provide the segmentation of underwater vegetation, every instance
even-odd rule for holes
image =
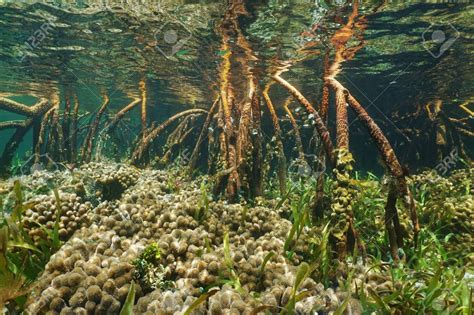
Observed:
[[[365,252],[355,252],[342,262],[330,242],[329,223],[325,225],[311,215],[308,200],[315,183],[288,181],[289,192],[283,200],[259,199],[255,204],[229,203],[204,194],[202,181],[190,180],[183,170],[142,170],[128,185],[118,199],[101,201],[97,172],[107,173],[120,167],[124,171],[114,173],[115,180],[127,173],[134,173],[134,167],[107,162],[87,164],[70,172],[57,171],[53,176],[46,170],[24,177],[21,190],[18,183],[6,189],[14,204],[19,205],[16,193],[22,191],[23,207],[29,207],[21,222],[31,222],[49,214],[48,222],[58,222],[42,229],[45,233],[35,240],[26,236],[37,235],[37,226],[17,224],[17,229],[25,236],[22,247],[15,243],[15,233],[10,229],[2,235],[11,245],[2,248],[12,276],[6,283],[12,284],[14,279],[25,279],[14,296],[3,295],[10,311],[23,307],[27,313],[119,313],[123,309],[132,286],[135,298],[132,304],[133,314],[186,313],[218,313],[226,310],[244,313],[290,313],[309,314],[315,311],[338,313],[359,313],[372,312],[405,314],[428,313],[451,313],[468,314],[472,313],[473,257],[472,226],[474,211],[472,194],[473,168],[455,171],[450,177],[442,177],[431,171],[407,178],[417,204],[421,227],[416,247],[400,251],[398,261],[392,260],[389,241],[384,226],[385,200],[391,189],[374,176],[353,180],[355,221],[363,232],[359,236],[365,247]],[[52,191],[39,194],[47,181],[52,185],[64,187],[57,196]],[[28,278],[31,269],[18,268],[31,263],[45,270]],[[73,217],[77,225],[68,226],[68,234],[58,234]],[[48,244],[52,250],[35,253],[43,244]],[[70,209],[79,209],[85,206],[88,210],[81,216]],[[14,258],[29,253],[33,262]],[[169,180],[181,182],[171,192]],[[402,226],[409,224],[409,214],[402,218]],[[208,204],[204,219],[197,216]],[[62,207],[60,213],[56,208],[57,199]],[[35,201],[32,208],[28,195]],[[5,293],[13,292],[9,286]]]
[[[2,146],[0,169],[0,311],[10,314],[393,314],[472,314],[474,281],[474,166],[469,156],[472,130],[469,100],[459,106],[469,118],[448,117],[439,98],[433,96],[425,106],[417,105],[416,119],[424,118],[424,128],[411,128],[420,134],[424,129],[436,146],[433,152],[441,158],[435,169],[409,172],[387,132],[369,110],[373,102],[366,103],[356,85],[345,78],[345,65],[355,61],[371,40],[371,19],[389,19],[390,4],[386,1],[316,2],[316,12],[305,12],[312,26],[298,31],[302,38],[291,55],[262,51],[248,31],[261,35],[287,4],[269,0],[264,12],[254,13],[260,5],[251,1],[231,0],[207,8],[219,12],[212,37],[216,48],[213,74],[199,79],[210,84],[205,93],[209,104],[171,110],[158,118],[153,103],[157,103],[156,87],[145,72],[133,80],[135,89],[118,108],[113,102],[115,90],[100,87],[100,104],[93,109],[70,84],[23,98],[6,91],[0,95]],[[357,168],[360,135],[355,133],[353,123],[365,128],[365,139],[379,157],[384,172],[379,175]],[[301,82],[307,74],[294,70],[303,63],[320,82],[319,98]],[[58,7],[37,4],[32,6],[52,15],[68,12]],[[60,19],[43,23],[42,33],[65,27]],[[173,49],[166,59],[192,58],[186,50]],[[185,82],[176,78],[181,94],[193,94]],[[165,0],[161,8],[146,13],[161,17],[168,4]],[[119,5],[107,9],[104,14],[123,14]],[[320,67],[308,59],[310,55],[320,59]],[[122,127],[134,120],[133,130]],[[42,49],[39,43],[27,55]]]

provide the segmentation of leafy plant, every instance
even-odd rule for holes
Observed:
[[[227,231],[226,231],[224,235],[223,241],[224,243],[224,259],[227,269],[228,272],[230,276],[230,280],[224,282],[231,284],[237,292],[242,292],[242,289],[239,277],[238,276],[237,272],[234,267],[233,261],[231,256],[231,252],[229,240],[229,235]]]
[[[271,258],[275,256],[275,252],[271,251],[265,256],[265,257],[260,267],[258,276],[257,280],[257,284],[260,285],[262,285],[262,281],[265,273],[265,269],[267,264],[271,259]]]
[[[0,310],[6,302],[12,301],[21,308],[25,300],[24,297],[28,292],[39,274],[44,268],[50,257],[61,245],[58,234],[59,226],[59,219],[60,203],[59,193],[55,189],[56,202],[58,211],[54,228],[53,230],[42,227],[46,233],[46,237],[33,241],[29,236],[22,222],[23,214],[26,210],[31,209],[36,203],[25,203],[20,181],[14,181],[13,189],[15,200],[14,206],[10,212],[6,212],[1,201],[0,227]],[[16,307],[12,305],[9,307]]]
[[[325,285],[329,285],[329,277],[331,254],[329,239],[330,232],[329,223],[323,228],[320,238],[314,237],[310,239],[311,249],[311,256],[318,268],[319,273],[317,273],[316,279],[320,281]]]
[[[293,286],[290,299],[289,300],[285,307],[285,314],[295,314],[295,307],[296,303],[308,295],[309,291],[305,291],[297,293],[299,289],[302,284],[311,274],[314,270],[314,266],[312,267],[305,262],[302,262],[298,268],[298,269]]]
[[[198,207],[195,214],[195,220],[199,222],[202,222],[205,217],[206,217],[209,210],[209,189],[208,185],[206,181],[203,181],[200,186],[200,190],[201,196]]]
[[[189,306],[183,314],[184,315],[189,315],[202,304],[206,301],[212,296],[216,294],[216,293],[220,291],[217,289],[212,289],[205,293],[204,293]]]
[[[124,304],[121,310],[120,315],[133,315],[133,307],[135,300],[135,283],[136,282],[132,281]]]
[[[397,266],[388,264],[393,286],[397,285],[396,289],[384,291],[377,291],[372,288],[360,288],[360,300],[364,309],[369,310],[381,310],[387,314],[395,310],[403,314],[424,314],[428,313],[437,314],[469,314],[472,309],[471,290],[470,285],[466,279],[466,269],[461,267],[461,262],[449,257],[444,247],[447,240],[441,240],[431,231],[422,230],[418,247],[414,252],[410,254],[411,258],[406,265],[401,264]]]
[[[303,187],[301,190],[301,195],[297,200],[292,202],[291,207],[291,215],[293,224],[286,238],[284,245],[284,251],[289,259],[294,255],[293,247],[298,240],[305,226],[310,225],[310,214],[309,205],[313,192],[311,188],[307,187]]]

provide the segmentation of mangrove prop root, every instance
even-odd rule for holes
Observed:
[[[14,113],[22,115],[29,117],[34,117],[41,116],[52,107],[48,100],[43,98],[39,100],[39,102],[32,106],[28,106],[11,100],[6,98],[0,97],[0,109],[2,109]]]
[[[193,114],[205,114],[208,112],[203,109],[189,109],[191,110],[186,110],[175,115],[171,117],[166,121],[150,130],[145,137],[140,140],[132,154],[131,158],[131,162],[135,165],[140,162],[143,157],[144,153],[147,151],[151,144],[160,134],[165,129],[175,121],[185,116]]]
[[[99,110],[94,120],[89,129],[89,131],[84,142],[82,153],[82,162],[89,162],[91,161],[93,146],[96,135],[102,116],[106,109],[110,101],[108,95],[104,94],[104,101]]]
[[[17,128],[15,132],[6,144],[4,150],[0,159],[0,175],[7,175],[9,171],[8,167],[13,159],[14,153],[18,148],[21,142],[26,134],[31,128],[33,124],[33,118],[30,118],[25,121],[25,125]]]
[[[168,164],[173,153],[175,148],[182,144],[183,142],[194,129],[194,127],[189,127],[193,120],[195,119],[196,115],[189,115],[182,120],[170,134],[167,139],[166,148],[168,148],[161,159],[157,158],[158,162],[163,165]],[[180,163],[187,162],[185,161],[180,161]],[[185,158],[187,156],[182,156]]]
[[[140,81],[139,86],[141,93],[141,101],[142,99],[141,106],[141,115],[142,133],[143,139],[146,135],[147,125],[147,93],[146,84],[145,80],[141,80],[143,81]]]
[[[289,107],[290,102],[291,104],[291,98],[293,97],[288,97],[285,102],[283,106],[290,121],[294,135],[296,146],[296,148],[298,152],[298,156],[301,161],[305,161],[305,156],[304,149],[301,136],[300,134],[299,127]]]
[[[329,72],[330,62],[329,54],[329,50],[326,50],[325,54],[324,63],[323,81],[322,96],[321,106],[319,111],[322,119],[326,126],[328,125],[329,97],[330,95],[329,85],[325,79]],[[323,203],[324,195],[324,183],[325,177],[320,175],[317,179],[316,190],[314,198],[312,202],[312,206],[313,212],[316,218],[322,218],[324,214],[324,207]],[[320,151],[319,155],[319,159],[321,167],[325,166],[326,159],[323,151]]]
[[[113,131],[119,122],[125,115],[127,113],[131,110],[138,104],[143,101],[139,98],[135,98],[133,101],[120,110],[106,126],[107,127],[103,128],[109,132]]]
[[[59,112],[60,106],[59,99],[56,104],[56,107],[52,114],[52,127],[54,131],[56,138],[56,142],[57,154],[54,158],[60,161],[64,161],[65,160],[65,156],[64,139],[63,130],[60,121]]]
[[[396,231],[395,222],[398,222],[398,215],[396,207],[397,195],[397,190],[396,186],[391,181],[386,205],[385,208],[385,217],[384,221],[389,240],[391,255],[395,263],[399,263],[399,257],[398,253],[399,247],[403,246],[403,237],[400,231]],[[397,220],[393,219],[397,216]]]
[[[13,121],[0,123],[0,130],[11,128],[16,128],[16,130],[5,147],[2,155],[0,159],[1,165],[0,173],[5,174],[8,172],[7,166],[10,165],[14,153],[20,144],[22,140],[31,127],[34,127],[33,138],[33,146],[36,147],[39,141],[40,129],[40,119],[47,111],[51,109],[53,105],[45,98],[41,98],[34,106],[28,106],[23,104],[6,98],[0,97],[0,109],[28,117],[28,119],[21,121]]]
[[[225,131],[225,116],[223,108],[224,105],[221,97],[221,101],[219,109],[217,116],[217,127],[219,151],[220,153],[218,156],[219,159],[217,164],[220,164],[218,168],[216,169],[225,168],[228,164],[228,160],[227,145],[226,140],[227,142]]]
[[[77,148],[78,126],[79,112],[80,104],[77,95],[78,94],[74,94],[74,107],[72,112],[71,125],[71,138],[70,142],[71,150],[71,161],[73,164],[76,160],[77,158]]]
[[[224,120],[223,130],[225,135],[225,149],[220,153],[224,160],[223,168],[231,170],[226,181],[225,195],[229,200],[234,201],[238,199],[242,186],[247,190],[259,195],[263,181],[258,168],[251,167],[248,162],[253,156],[257,158],[256,163],[260,163],[261,147],[257,129],[256,137],[252,137],[249,132],[251,124],[255,126],[259,124],[255,119],[255,108],[259,107],[259,101],[256,90],[258,79],[250,61],[258,60],[251,47],[240,28],[240,16],[247,15],[246,2],[241,0],[230,0],[227,4],[226,10],[218,29],[222,40],[221,51],[227,52],[222,57],[222,61],[219,67],[221,101]],[[255,181],[255,185],[251,187],[251,181]],[[234,55],[234,51],[239,52]]]
[[[26,127],[27,125],[27,121],[25,120],[14,120],[16,121],[12,121],[0,122],[0,131],[6,129]]]
[[[205,134],[207,133],[211,123],[213,115],[218,107],[219,102],[220,100],[220,96],[216,98],[216,99],[210,108],[205,121],[202,128],[197,141],[190,158],[189,165],[190,169],[194,169],[198,160],[199,156],[200,149],[204,140]]]
[[[53,107],[43,115],[41,122],[38,136],[38,140],[36,141],[35,152],[35,164],[39,163],[40,161],[41,151],[41,147],[44,143],[45,142],[46,130],[46,126],[55,108]]]
[[[331,205],[331,216],[332,222],[331,237],[333,245],[337,251],[338,259],[343,260],[348,252],[352,252],[354,243],[361,244],[354,227],[353,218],[352,201],[355,197],[355,188],[352,186],[350,174],[352,170],[354,161],[351,154],[346,147],[337,149],[337,164],[333,171],[336,179],[333,186],[333,199]]]
[[[263,142],[261,128],[261,111],[259,98],[255,92],[252,102],[252,119],[253,123],[252,128],[253,130],[251,135],[252,147],[252,160],[250,163],[252,168],[251,173],[250,189],[253,197],[262,196],[264,188],[263,187],[264,171]]]
[[[207,151],[208,152],[207,157],[207,172],[210,174],[214,173],[217,165],[218,163],[217,159],[218,155],[218,147],[216,145],[216,139],[214,129],[215,128],[209,127],[207,131],[207,138],[208,142]],[[217,115],[214,115],[213,120],[217,120]]]
[[[278,119],[275,109],[271,100],[269,96],[268,92],[272,84],[269,82],[262,92],[265,101],[268,109],[270,113],[274,129],[277,148],[278,156],[278,175],[280,187],[280,192],[282,196],[286,194],[287,169],[287,163],[284,151],[281,128]]]
[[[330,136],[329,132],[325,124],[321,118],[319,114],[304,96],[293,86],[288,82],[282,78],[278,75],[274,75],[273,78],[280,84],[289,91],[292,96],[302,105],[304,106],[309,113],[313,114],[315,123],[316,123],[316,128],[321,138],[325,148],[326,153],[330,160],[333,166],[336,162],[333,145]]]
[[[398,181],[398,191],[401,196],[405,206],[409,210],[414,230],[414,238],[416,243],[418,233],[420,229],[414,200],[406,182],[405,175],[402,167],[398,160],[392,147],[387,139],[379,127],[355,98],[351,94],[346,91],[346,97],[350,106],[357,114],[368,130],[373,140],[374,140],[381,155],[390,172]]]
[[[335,91],[336,93],[336,137],[337,149],[342,148],[349,149],[349,135],[348,120],[346,102],[344,92],[344,90],[339,88]]]

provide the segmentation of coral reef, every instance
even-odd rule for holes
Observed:
[[[394,278],[394,271],[389,263],[373,264],[363,259],[348,258],[343,262],[333,260],[323,247],[326,231],[317,225],[302,227],[298,235],[288,243],[288,234],[295,224],[290,219],[294,210],[290,202],[258,198],[252,206],[244,203],[236,204],[212,200],[199,181],[189,181],[175,171],[138,170],[126,165],[95,162],[56,177],[57,182],[67,183],[60,192],[59,232],[64,245],[51,257],[28,299],[26,312],[33,314],[115,314],[121,311],[133,280],[136,288],[134,312],[141,314],[182,314],[201,297],[207,297],[193,310],[194,314],[250,314],[256,310],[276,313],[290,306],[297,314],[311,314],[315,311],[334,312],[342,310],[359,314],[371,296],[386,296],[399,290],[405,290],[404,281],[418,281],[422,289],[429,287],[415,277],[414,271],[401,269],[408,279]],[[468,258],[473,249],[462,242],[471,241],[472,219],[472,170],[454,171],[451,177],[444,178],[432,173],[424,173],[411,177],[409,182],[419,202],[420,221],[425,225],[445,231],[442,235],[455,234],[449,241],[447,250],[460,251]],[[56,200],[51,194],[26,198],[34,204],[24,215],[25,228],[34,239],[41,239],[43,233],[36,222],[46,226],[54,224],[57,213]],[[389,193],[374,181],[349,181],[347,186],[339,189],[351,189],[350,195],[355,215],[370,197],[365,190],[375,195]],[[93,189],[111,181],[122,182],[124,191],[116,199],[97,198]],[[45,171],[21,178],[31,193],[51,180],[51,174]],[[378,233],[385,224],[383,217],[384,209],[382,196],[375,220],[366,228]],[[79,184],[83,186],[83,197],[74,192]],[[403,226],[407,225],[409,213],[402,217]],[[305,276],[301,277],[301,269],[308,268]],[[346,284],[328,279],[345,279]],[[314,265],[309,268],[307,262],[316,259]],[[371,240],[363,234],[362,239]]]
[[[46,231],[41,227],[44,226],[48,229],[52,229],[56,221],[58,214],[59,232],[60,239],[64,241],[68,240],[76,230],[88,225],[88,218],[87,214],[92,208],[91,202],[83,202],[80,197],[75,194],[60,194],[60,204],[58,210],[56,203],[57,202],[54,196],[43,195],[31,200],[35,205],[24,213],[24,226],[33,240],[44,239]]]
[[[103,314],[117,312],[124,302],[132,279],[138,279],[136,287],[138,301],[135,308],[138,313],[173,313],[184,310],[201,295],[204,289],[227,283],[201,307],[201,313],[207,310],[211,313],[227,310],[232,312],[249,313],[255,308],[263,304],[272,306],[275,311],[288,303],[299,264],[308,246],[304,244],[309,237],[305,231],[294,248],[295,254],[290,261],[282,255],[287,232],[291,227],[291,222],[283,218],[288,210],[273,211],[270,207],[274,202],[261,200],[255,207],[210,201],[209,210],[200,221],[196,220],[195,215],[203,196],[197,183],[188,182],[177,192],[170,194],[166,183],[171,175],[158,171],[144,171],[137,180],[136,185],[128,188],[120,200],[100,202],[92,211],[84,211],[88,224],[77,228],[76,234],[51,258],[30,299],[27,310],[32,313],[50,312],[64,315],[70,312]],[[332,293],[308,277],[299,289],[309,291],[309,297],[296,303],[296,310],[313,309],[316,305],[324,310],[330,304],[333,309],[343,301],[331,297]],[[223,260],[225,249],[223,245],[225,231],[229,231],[231,256],[234,270],[228,270]],[[263,259],[271,252],[277,253],[262,270]],[[43,197],[44,201],[34,209],[43,209],[45,203],[51,204],[49,197]],[[64,200],[81,200],[73,194],[63,196]],[[84,167],[81,171],[89,170],[89,176],[96,171],[95,167]]]

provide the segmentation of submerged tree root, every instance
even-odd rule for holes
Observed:
[[[41,117],[53,106],[47,99],[41,98],[34,106],[28,106],[2,97],[0,100],[0,110],[5,110],[14,113],[26,116],[28,118],[23,121],[13,121],[5,122],[0,124],[0,130],[11,128],[16,128],[15,132],[5,146],[2,154],[0,158],[0,175],[7,175],[9,172],[9,168],[15,152],[18,148],[25,136],[32,127],[34,128],[33,137],[33,144],[36,145],[38,141],[39,133],[39,126],[41,121]]]
[[[93,145],[102,116],[107,108],[109,104],[110,100],[107,94],[104,94],[104,101],[97,114],[95,119],[91,125],[88,133],[84,142],[82,153],[82,162],[90,162],[92,155]]]
[[[272,84],[268,83],[262,93],[271,116],[272,121],[275,134],[275,137],[278,155],[278,168],[277,172],[279,180],[280,188],[280,192],[282,196],[286,194],[287,169],[287,165],[282,138],[282,133],[281,129],[275,109],[268,93],[270,88]]]
[[[205,134],[207,133],[211,123],[213,116],[217,109],[220,101],[220,96],[216,98],[209,111],[198,138],[198,139],[191,155],[189,163],[189,167],[190,169],[194,169],[198,160],[199,157],[199,153],[202,146],[202,142],[204,141]]]
[[[151,131],[147,132],[147,136],[142,139],[137,145],[131,156],[131,163],[134,165],[138,164],[142,159],[144,154],[148,149],[152,143],[160,134],[165,129],[174,122],[179,119],[188,115],[197,114],[204,114],[209,113],[203,109],[191,109],[179,113],[171,117],[161,124],[151,130]]]
[[[336,160],[335,157],[333,145],[331,140],[330,135],[325,123],[324,123],[319,114],[304,96],[293,86],[279,75],[278,74],[273,76],[273,79],[289,91],[289,92],[300,104],[304,106],[309,113],[313,115],[313,118],[316,124],[316,128],[323,142],[324,147],[327,155],[332,165],[335,165]]]

